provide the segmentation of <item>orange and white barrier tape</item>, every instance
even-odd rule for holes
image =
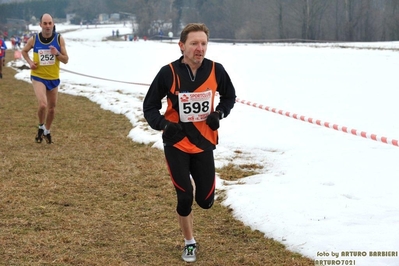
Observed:
[[[243,100],[236,98],[236,102],[259,108],[268,111],[285,116],[289,117],[306,122],[307,122],[339,131],[352,134],[358,136],[380,142],[393,145],[399,147],[399,141],[395,139],[391,139],[383,136],[379,136],[375,134],[370,134],[366,132],[353,129],[328,122],[322,121],[318,119],[315,119],[301,115],[278,109],[267,106],[260,105],[252,102]]]

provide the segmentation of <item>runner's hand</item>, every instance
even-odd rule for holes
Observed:
[[[181,125],[177,123],[167,122],[164,128],[163,135],[168,138],[172,138],[181,131],[182,131],[182,127]]]
[[[218,129],[220,125],[219,120],[219,113],[217,112],[213,112],[207,117],[206,122],[206,124],[214,131]]]

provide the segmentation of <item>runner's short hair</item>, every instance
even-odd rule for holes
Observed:
[[[183,43],[185,43],[187,39],[189,33],[192,32],[202,31],[203,32],[207,35],[207,39],[209,40],[209,30],[205,24],[201,23],[190,23],[186,25],[182,31],[180,37],[180,41]]]
[[[43,16],[47,14],[46,12],[44,15],[43,13],[40,17],[40,24],[42,21]],[[53,18],[49,13],[48,15],[53,19]]]

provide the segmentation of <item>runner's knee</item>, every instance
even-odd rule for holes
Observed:
[[[213,196],[208,199],[203,200],[199,200],[197,199],[196,201],[199,206],[204,209],[210,209],[213,205],[214,201],[214,197]]]
[[[181,216],[187,216],[191,213],[193,200],[193,195],[190,193],[180,193],[178,194],[178,198],[177,209],[176,207],[177,213]]]

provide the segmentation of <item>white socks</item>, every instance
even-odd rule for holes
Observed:
[[[185,243],[185,245],[197,244],[196,243],[196,242],[194,238],[190,239],[192,240],[188,240],[184,239]]]
[[[39,124],[39,129],[43,129],[44,131],[44,135],[46,135],[50,134],[50,130],[47,130],[44,124],[40,125]]]

